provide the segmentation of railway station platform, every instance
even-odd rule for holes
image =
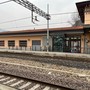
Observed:
[[[44,56],[57,57],[68,59],[68,58],[71,59],[84,60],[89,60],[90,62],[90,54],[74,53],[70,53],[58,52],[53,52],[39,51],[32,51],[20,50],[16,50],[4,49],[0,49],[0,52],[4,52],[17,53],[31,54],[33,55]]]

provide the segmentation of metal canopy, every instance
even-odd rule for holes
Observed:
[[[84,30],[80,30],[76,31],[78,30],[75,30],[71,31],[63,31],[51,32],[50,33],[51,36],[53,36],[57,35],[55,36],[59,35],[64,36],[62,35],[69,34],[83,34],[84,32]]]

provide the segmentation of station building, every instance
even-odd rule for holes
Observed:
[[[90,53],[90,1],[89,0],[87,1],[76,3],[76,4],[80,17],[83,24],[84,30],[83,38],[81,40],[82,44],[83,42],[84,51],[82,52],[89,53]],[[82,47],[81,46],[81,48],[82,48]]]
[[[49,50],[52,51],[63,52],[86,53],[90,53],[90,1],[84,1],[86,2],[82,2],[76,3],[76,5],[78,9],[80,17],[83,23],[83,26],[72,27],[58,28],[50,28],[49,31],[50,35],[49,33]],[[34,30],[28,30],[16,31],[0,32],[0,48],[17,49],[21,49],[37,51],[46,51],[47,45],[47,30],[45,29],[38,29]]]

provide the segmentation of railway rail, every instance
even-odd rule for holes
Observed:
[[[69,67],[77,68],[84,69],[90,69],[90,63],[89,65],[90,61],[90,60],[86,60],[78,59],[80,60],[76,59],[65,58],[59,57],[60,58],[56,57],[51,57],[45,56],[41,56],[30,54],[24,53],[20,53],[6,52],[0,52],[0,57],[4,57],[8,58],[6,57],[11,58],[16,58],[20,60],[28,60],[37,61],[41,63],[46,63],[50,64],[61,65]]]
[[[0,84],[2,84],[8,86],[17,90],[72,90],[67,88],[56,86],[49,84],[36,81],[23,78],[9,75],[8,74],[0,73]]]
[[[47,56],[35,55],[31,53],[27,53],[21,52],[22,53],[10,52],[0,52],[0,72],[11,75],[14,75],[22,78],[26,78],[30,80],[33,80],[45,83],[48,83],[55,86],[70,88],[71,89],[66,89],[68,90],[72,89],[77,90],[83,90],[81,89],[88,90],[90,87],[90,67],[89,60],[83,60],[71,59],[59,57]],[[38,83],[33,86],[33,87],[36,86],[38,87],[42,85],[38,84],[40,85],[37,85]],[[57,90],[56,88],[52,89],[51,88],[48,90]],[[23,82],[20,80],[18,80],[22,82],[18,82],[18,83],[22,83]],[[38,90],[40,89],[36,89],[34,90]],[[47,84],[46,87],[48,86]],[[64,89],[59,89],[62,90]],[[11,86],[13,86],[12,84]],[[25,90],[27,90],[26,88]],[[43,90],[42,88],[41,90]],[[27,87],[27,84],[26,85]]]

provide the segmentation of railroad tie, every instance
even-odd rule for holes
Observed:
[[[49,90],[50,88],[51,87],[47,86],[42,90]]]
[[[15,83],[10,85],[11,86],[13,87],[16,86],[21,83],[25,81],[21,80]]]
[[[30,85],[31,83],[32,82],[27,82],[27,83],[19,87],[19,89],[23,89]]]
[[[1,74],[0,79],[4,77],[4,75],[2,75]]]
[[[30,89],[28,90],[33,90],[37,89],[40,85],[41,84],[37,84]]]
[[[3,83],[3,84],[7,84],[12,82],[16,80],[17,79],[12,79],[8,81]]]
[[[4,81],[8,79],[10,79],[10,77],[6,77],[8,78],[4,78],[0,79],[0,81]]]

